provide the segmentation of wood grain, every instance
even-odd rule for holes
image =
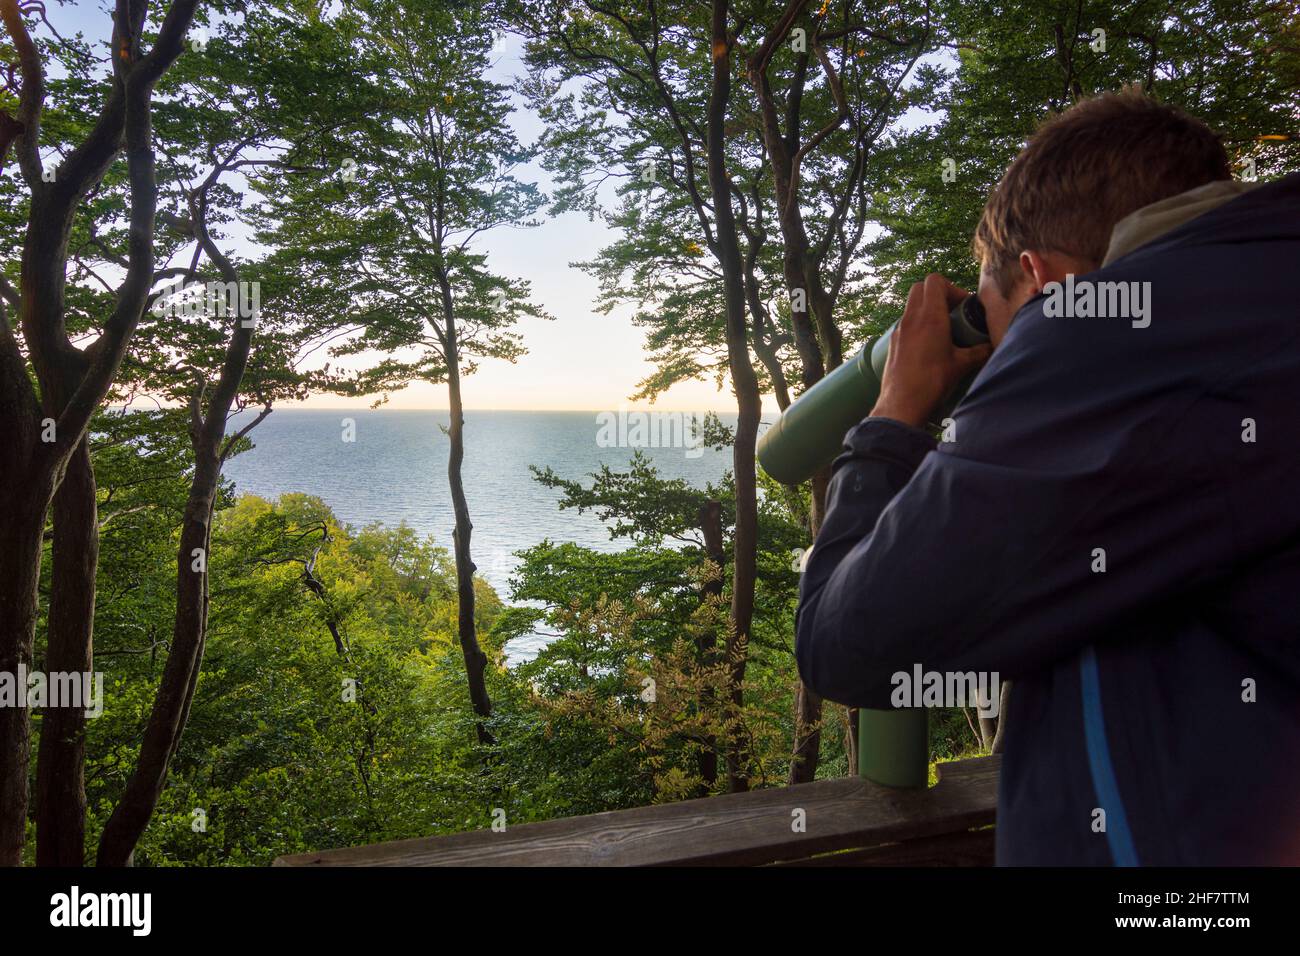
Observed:
[[[994,823],[1000,757],[994,756],[940,764],[940,783],[926,791],[895,790],[854,777],[513,826],[502,832],[484,830],[285,856],[274,861],[276,866],[575,866],[754,865],[801,860],[836,851],[881,847],[876,858],[882,861],[903,851],[880,846],[956,834],[954,853],[986,852],[989,837],[970,837],[966,831]],[[936,841],[910,850],[919,858],[933,858]],[[806,832],[794,832],[795,810],[803,810]]]

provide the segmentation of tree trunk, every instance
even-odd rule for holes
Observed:
[[[314,558],[304,563],[302,579],[306,589],[320,601],[324,611],[325,623],[334,643],[337,657],[352,670],[355,679],[355,669],[349,647],[343,637],[338,617],[330,602],[326,586],[314,573]],[[377,750],[376,735],[372,719],[364,723],[365,743],[362,749],[354,755],[354,764],[370,810],[374,812],[374,794],[372,789],[370,768]],[[378,708],[365,696],[364,685],[358,680],[356,686],[356,701],[371,719],[378,717]]]
[[[985,747],[992,754],[1000,754],[1003,750],[1005,732],[1007,724],[1007,711],[1009,703],[1012,681],[1002,681],[1000,685],[999,700],[999,709],[997,717],[988,721],[991,726],[986,733],[985,726],[986,718],[980,717],[980,725]]]
[[[472,524],[462,478],[464,454],[464,424],[457,336],[450,285],[442,281],[443,293],[449,405],[449,450],[448,477],[455,518],[453,537],[458,599],[458,636],[465,665],[472,708],[481,720],[475,724],[479,744],[494,744],[495,740],[483,721],[491,716],[492,706],[485,679],[487,659],[479,645],[476,633],[474,579],[476,567],[471,558]]]
[[[725,558],[720,501],[708,500],[699,510],[699,521],[706,555],[709,561],[718,567],[718,576],[706,584],[703,595],[705,599],[720,598],[723,592],[722,574],[725,568]],[[712,790],[717,778],[718,756],[716,736],[709,735],[699,761],[700,772],[703,782],[703,796]],[[699,638],[698,651],[701,664],[706,666],[713,663],[716,642],[712,630],[706,627],[702,630]],[[717,705],[710,690],[706,690],[707,698],[701,703],[709,709]]]
[[[815,779],[820,756],[821,728],[823,700],[800,681],[796,690],[794,744],[788,779],[789,784],[807,783]],[[816,471],[811,480],[809,524],[810,537],[814,542],[824,518],[826,498],[831,470],[827,467]],[[849,754],[849,776],[855,773],[857,765]],[[851,726],[856,720],[856,710],[850,714]]]
[[[39,587],[46,517],[60,478],[57,456],[44,431],[43,412],[39,404],[26,361],[11,329],[5,304],[0,301],[0,421],[3,425],[4,454],[0,454],[0,579],[0,674],[12,675],[18,699],[0,706],[0,865],[17,866],[23,862],[29,799],[30,717],[26,703],[27,683],[19,680],[20,672],[29,673],[32,666],[36,623],[39,611]],[[31,308],[30,299],[21,301],[20,312]],[[24,289],[31,279],[24,268]]]
[[[707,121],[708,176],[716,225],[718,254],[723,274],[728,365],[739,408],[733,459],[736,500],[732,598],[728,658],[731,664],[732,702],[738,719],[744,700],[744,680],[754,605],[756,573],[757,515],[755,460],[755,446],[761,411],[761,396],[748,348],[742,262],[725,155],[725,122],[730,96],[730,45],[727,32],[729,0],[713,0],[711,25],[712,79]],[[732,792],[748,790],[749,750],[741,732],[736,734],[728,750],[728,786]]]
[[[753,326],[752,349],[767,372],[780,411],[784,411],[791,403],[788,382],[777,351],[775,329],[771,323],[760,293],[759,284],[755,271],[757,261],[766,237],[764,229],[754,230],[746,224],[745,229],[749,244],[744,260],[744,286],[746,299]],[[755,190],[754,202],[756,207],[760,200]]]
[[[52,571],[46,663],[47,672],[86,673],[93,672],[93,634],[99,542],[96,487],[88,440],[85,436],[73,454],[53,502]],[[38,752],[35,811],[37,844],[36,863],[42,866],[83,866],[84,862],[86,800],[84,786],[86,716],[83,708],[60,706],[44,710]]]
[[[859,763],[858,759],[860,742],[860,712],[858,708],[848,707],[846,711],[846,742],[845,746],[848,772],[849,777],[857,775]]]
[[[0,673],[15,675],[31,671],[43,534],[52,488],[25,487],[6,481],[2,484],[6,515],[0,525],[0,598]],[[0,865],[21,866],[27,818],[30,741],[29,713],[25,705],[26,685],[16,686],[15,691],[24,696],[23,706],[0,706],[0,814]]]
[[[810,257],[805,257],[804,263],[809,293],[809,301],[813,311],[814,320],[822,350],[825,370],[827,374],[840,366],[843,360],[842,334],[834,320],[834,310],[837,298],[823,288],[820,270],[821,264],[813,261]]]
[[[795,696],[795,723],[794,746],[788,778],[790,785],[813,781],[819,760],[823,703],[819,696],[799,680]]]
[[[190,402],[190,436],[196,463],[187,500],[177,556],[177,598],[172,642],[133,773],[101,836],[97,863],[104,866],[130,866],[135,848],[156,807],[166,782],[169,764],[179,748],[195,694],[205,647],[209,607],[209,563],[211,559],[211,526],[225,452],[225,434],[230,411],[239,392],[251,349],[256,317],[236,314],[219,376],[205,416],[199,387]],[[196,239],[227,283],[239,283],[239,272],[212,240],[207,227],[207,192],[218,176],[215,171],[204,186],[189,196]]]
[[[165,786],[169,764],[179,745],[201,661],[207,621],[207,565],[209,553],[211,519],[220,469],[215,447],[196,461],[195,473],[186,505],[177,557],[177,599],[172,642],[133,772],[101,835],[97,860],[99,866],[131,866],[134,849],[149,821]],[[202,563],[195,568],[201,554]]]
[[[783,275],[790,300],[791,324],[796,350],[800,358],[804,392],[814,385],[839,363],[840,335],[832,322],[828,329],[811,317],[814,310],[821,312],[833,304],[821,284],[818,263],[810,261],[810,243],[802,217],[794,175],[793,159],[801,144],[800,104],[810,56],[806,51],[797,56],[794,78],[787,104],[787,129],[783,135],[767,73],[768,53],[766,46],[755,53],[748,64],[748,77],[760,104],[764,142],[769,153],[778,218],[783,240]],[[814,780],[820,756],[822,699],[800,682],[796,691],[794,743],[788,778],[790,785]],[[814,541],[824,515],[829,469],[821,469],[812,478],[809,523],[810,536]],[[798,9],[791,4],[774,39],[782,41]]]
[[[791,403],[788,383],[775,346],[768,340],[764,338],[763,318],[760,310],[762,305],[751,300],[750,311],[754,318],[754,328],[753,349],[768,374],[779,411],[784,411]],[[749,284],[748,266],[746,283]]]

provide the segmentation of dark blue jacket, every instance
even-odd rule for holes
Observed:
[[[997,834],[998,863],[1087,865],[1300,864],[1300,174],[1249,191],[1079,280],[1151,282],[1151,325],[1135,329],[1127,318],[1047,318],[1042,295],[1027,304],[955,413],[955,441],[938,444],[925,433],[889,420],[868,418],[849,432],[830,485],[827,516],[804,572],[797,626],[797,658],[803,681],[826,698],[855,706],[889,708],[890,675],[919,663],[927,671],[995,671],[1013,681],[1005,735]],[[1106,810],[1106,832],[1093,832],[1096,808]],[[1095,571],[1097,549],[1104,549],[1105,571]]]

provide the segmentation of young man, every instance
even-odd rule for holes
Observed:
[[[896,672],[995,672],[1014,683],[1008,708],[996,835],[1001,864],[1143,865],[1300,864],[1300,289],[1300,174],[1258,185],[1234,183],[1222,145],[1201,122],[1127,92],[1088,100],[1043,126],[1011,166],[988,202],[975,241],[993,351],[938,445],[924,426],[958,379],[989,357],[989,348],[957,350],[949,338],[947,312],[966,294],[936,274],[912,287],[872,415],[849,432],[831,484],[827,515],[806,567],[797,624],[797,656],[803,681],[823,696],[849,705],[888,709]]]

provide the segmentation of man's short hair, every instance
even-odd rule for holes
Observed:
[[[1127,215],[1147,205],[1216,180],[1232,179],[1229,161],[1221,141],[1204,123],[1173,107],[1156,102],[1135,87],[1083,100],[1064,112],[1046,120],[1032,136],[991,193],[975,234],[973,246],[976,257],[995,279],[1003,295],[1009,294],[1019,272],[1018,259],[1023,250],[1054,251],[1102,264],[1113,227]]]

